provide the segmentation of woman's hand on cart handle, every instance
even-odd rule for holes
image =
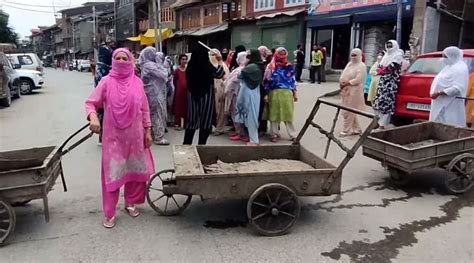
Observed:
[[[146,128],[145,137],[145,148],[150,148],[153,142],[152,134],[151,129],[152,128]]]
[[[100,122],[98,117],[96,113],[92,113],[89,115],[90,129],[93,133],[100,134],[101,128]]]

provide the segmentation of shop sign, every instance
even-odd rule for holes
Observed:
[[[308,13],[310,15],[315,15],[319,13],[325,13],[333,11],[337,11],[345,9],[355,8],[373,5],[392,3],[395,1],[393,0],[309,0],[309,4]]]

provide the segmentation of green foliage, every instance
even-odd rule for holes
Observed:
[[[0,17],[0,43],[10,43],[17,44],[18,40],[18,35],[12,28],[8,26],[8,19],[6,19],[2,17]]]

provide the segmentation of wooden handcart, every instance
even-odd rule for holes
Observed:
[[[300,204],[297,196],[327,196],[340,193],[342,171],[367,136],[376,125],[376,121],[372,114],[350,108],[319,98],[297,138],[294,145],[267,145],[254,147],[242,146],[175,146],[173,150],[175,169],[162,171],[153,176],[148,185],[147,199],[149,204],[158,214],[167,216],[176,215],[183,211],[189,204],[193,195],[201,196],[202,200],[211,199],[242,199],[247,200],[247,217],[251,225],[262,235],[272,236],[284,234],[293,226],[300,213]],[[341,110],[346,110],[372,119],[370,124],[352,148],[348,148],[334,136],[335,127]],[[328,138],[325,150],[324,158],[314,155],[299,143],[309,126],[315,127]],[[207,167],[215,165],[219,163],[229,165],[237,163],[273,161],[276,166],[266,170],[258,170],[249,171],[251,163],[246,167],[230,171],[216,172],[209,172]],[[337,112],[329,132],[313,121],[321,105],[336,107]],[[331,141],[335,142],[342,150],[346,152],[346,156],[338,166],[333,165],[325,160],[328,154]],[[284,161],[296,161],[308,166],[304,170],[285,165]]]
[[[420,123],[372,133],[363,144],[363,154],[369,157],[382,162],[384,166],[388,167],[391,179],[395,184],[403,185],[409,182],[411,176],[414,172],[429,168],[441,168],[447,171],[444,184],[448,192],[454,194],[460,194],[469,190],[473,184],[472,180],[474,173],[474,130],[464,128],[460,128],[433,122],[423,122]]]
[[[13,206],[23,205],[35,199],[42,199],[44,207],[45,221],[49,222],[48,194],[52,189],[58,177],[61,176],[64,192],[67,188],[62,168],[61,157],[91,137],[91,133],[79,140],[68,148],[64,147],[77,135],[90,125],[86,125],[72,135],[59,147],[51,146],[11,151],[4,152],[0,152],[0,244],[4,243],[15,229],[16,217]]]

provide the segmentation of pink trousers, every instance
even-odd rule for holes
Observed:
[[[124,189],[124,193],[125,205],[129,206],[137,204],[141,204],[145,202],[146,186],[146,182],[130,182],[125,184]],[[102,187],[103,205],[103,209],[105,217],[109,219],[115,216],[120,193],[119,189],[113,192],[107,192],[105,186],[103,177],[102,180]]]

